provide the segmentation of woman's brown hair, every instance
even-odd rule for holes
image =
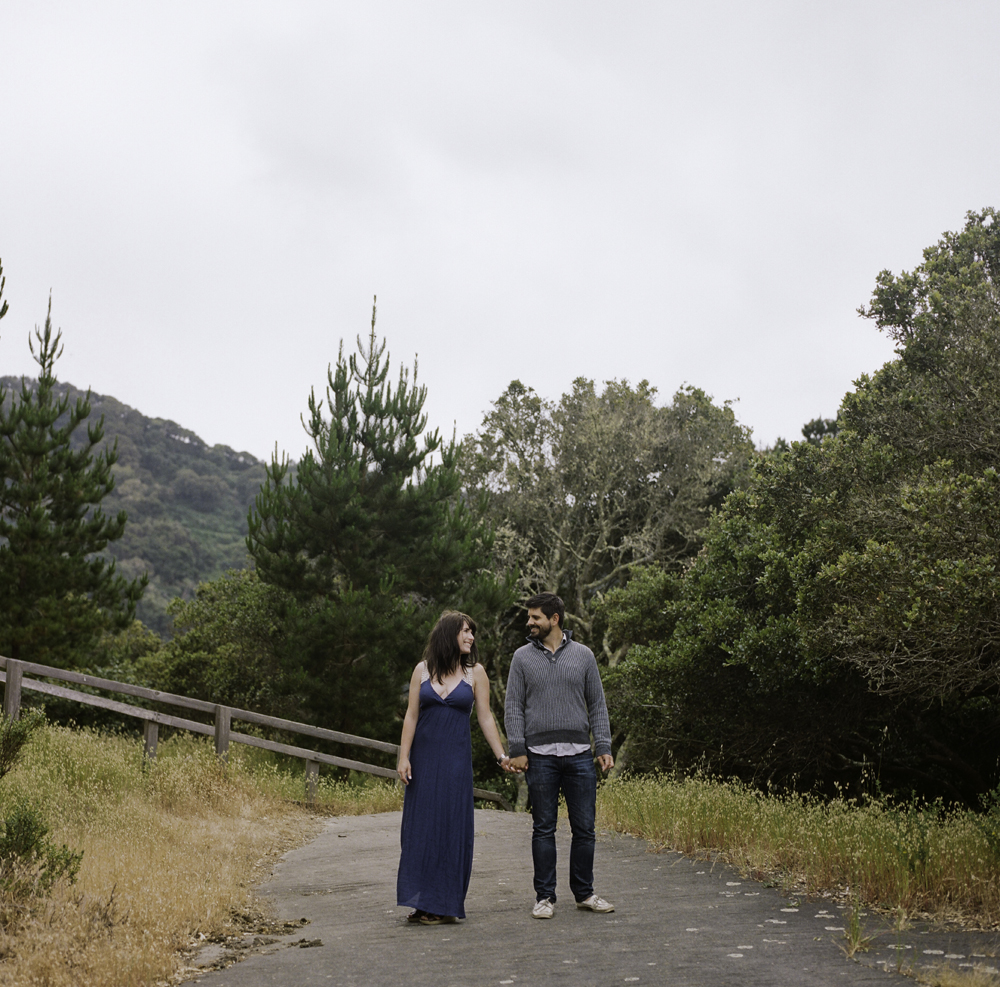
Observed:
[[[469,655],[462,654],[459,648],[457,638],[466,623],[472,632],[476,634],[476,622],[466,614],[454,611],[444,611],[428,637],[423,657],[427,664],[429,676],[432,681],[442,682],[445,677],[452,673],[460,666],[464,669],[473,667],[479,660],[477,646],[474,640]]]

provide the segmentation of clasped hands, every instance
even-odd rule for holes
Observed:
[[[529,758],[525,755],[515,757],[504,756],[501,765],[504,771],[513,774],[521,774],[528,770]],[[397,767],[397,772],[404,785],[408,784],[412,777],[411,767],[408,759],[401,759]],[[612,768],[614,763],[612,755],[604,754],[597,757],[598,764],[602,772],[606,772]]]
[[[508,773],[519,774],[525,772],[528,768],[528,764],[529,758],[525,755],[504,759],[502,766],[504,771]],[[597,757],[598,764],[602,772],[607,772],[614,766],[614,760],[611,754],[604,754]]]

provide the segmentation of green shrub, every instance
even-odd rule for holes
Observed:
[[[64,877],[72,883],[76,878],[83,854],[71,850],[65,845],[58,846],[48,839],[49,828],[36,808],[23,801],[14,804],[0,824],[0,896],[18,903],[46,894],[57,880]]]
[[[45,896],[60,877],[75,881],[83,855],[48,839],[49,827],[39,810],[24,795],[16,796],[5,806],[5,814],[0,821],[0,926],[6,928],[22,914],[32,899]],[[17,765],[35,731],[46,722],[42,710],[25,710],[19,720],[0,715],[0,778],[6,777]]]
[[[0,712],[0,778],[4,777],[16,766],[26,744],[35,730],[46,721],[43,711],[36,709],[24,711],[20,719],[11,719]]]

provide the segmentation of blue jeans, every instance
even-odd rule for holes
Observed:
[[[532,851],[536,900],[556,900],[556,846],[555,837],[560,789],[565,797],[572,834],[570,857],[570,888],[577,903],[593,895],[593,867],[595,843],[596,773],[592,754],[588,752],[569,756],[542,755],[529,752],[526,778],[530,797],[533,822]]]

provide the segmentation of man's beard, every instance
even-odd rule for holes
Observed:
[[[543,638],[546,637],[551,628],[551,624],[546,629],[539,625],[532,625],[529,629],[529,635],[533,637]]]

